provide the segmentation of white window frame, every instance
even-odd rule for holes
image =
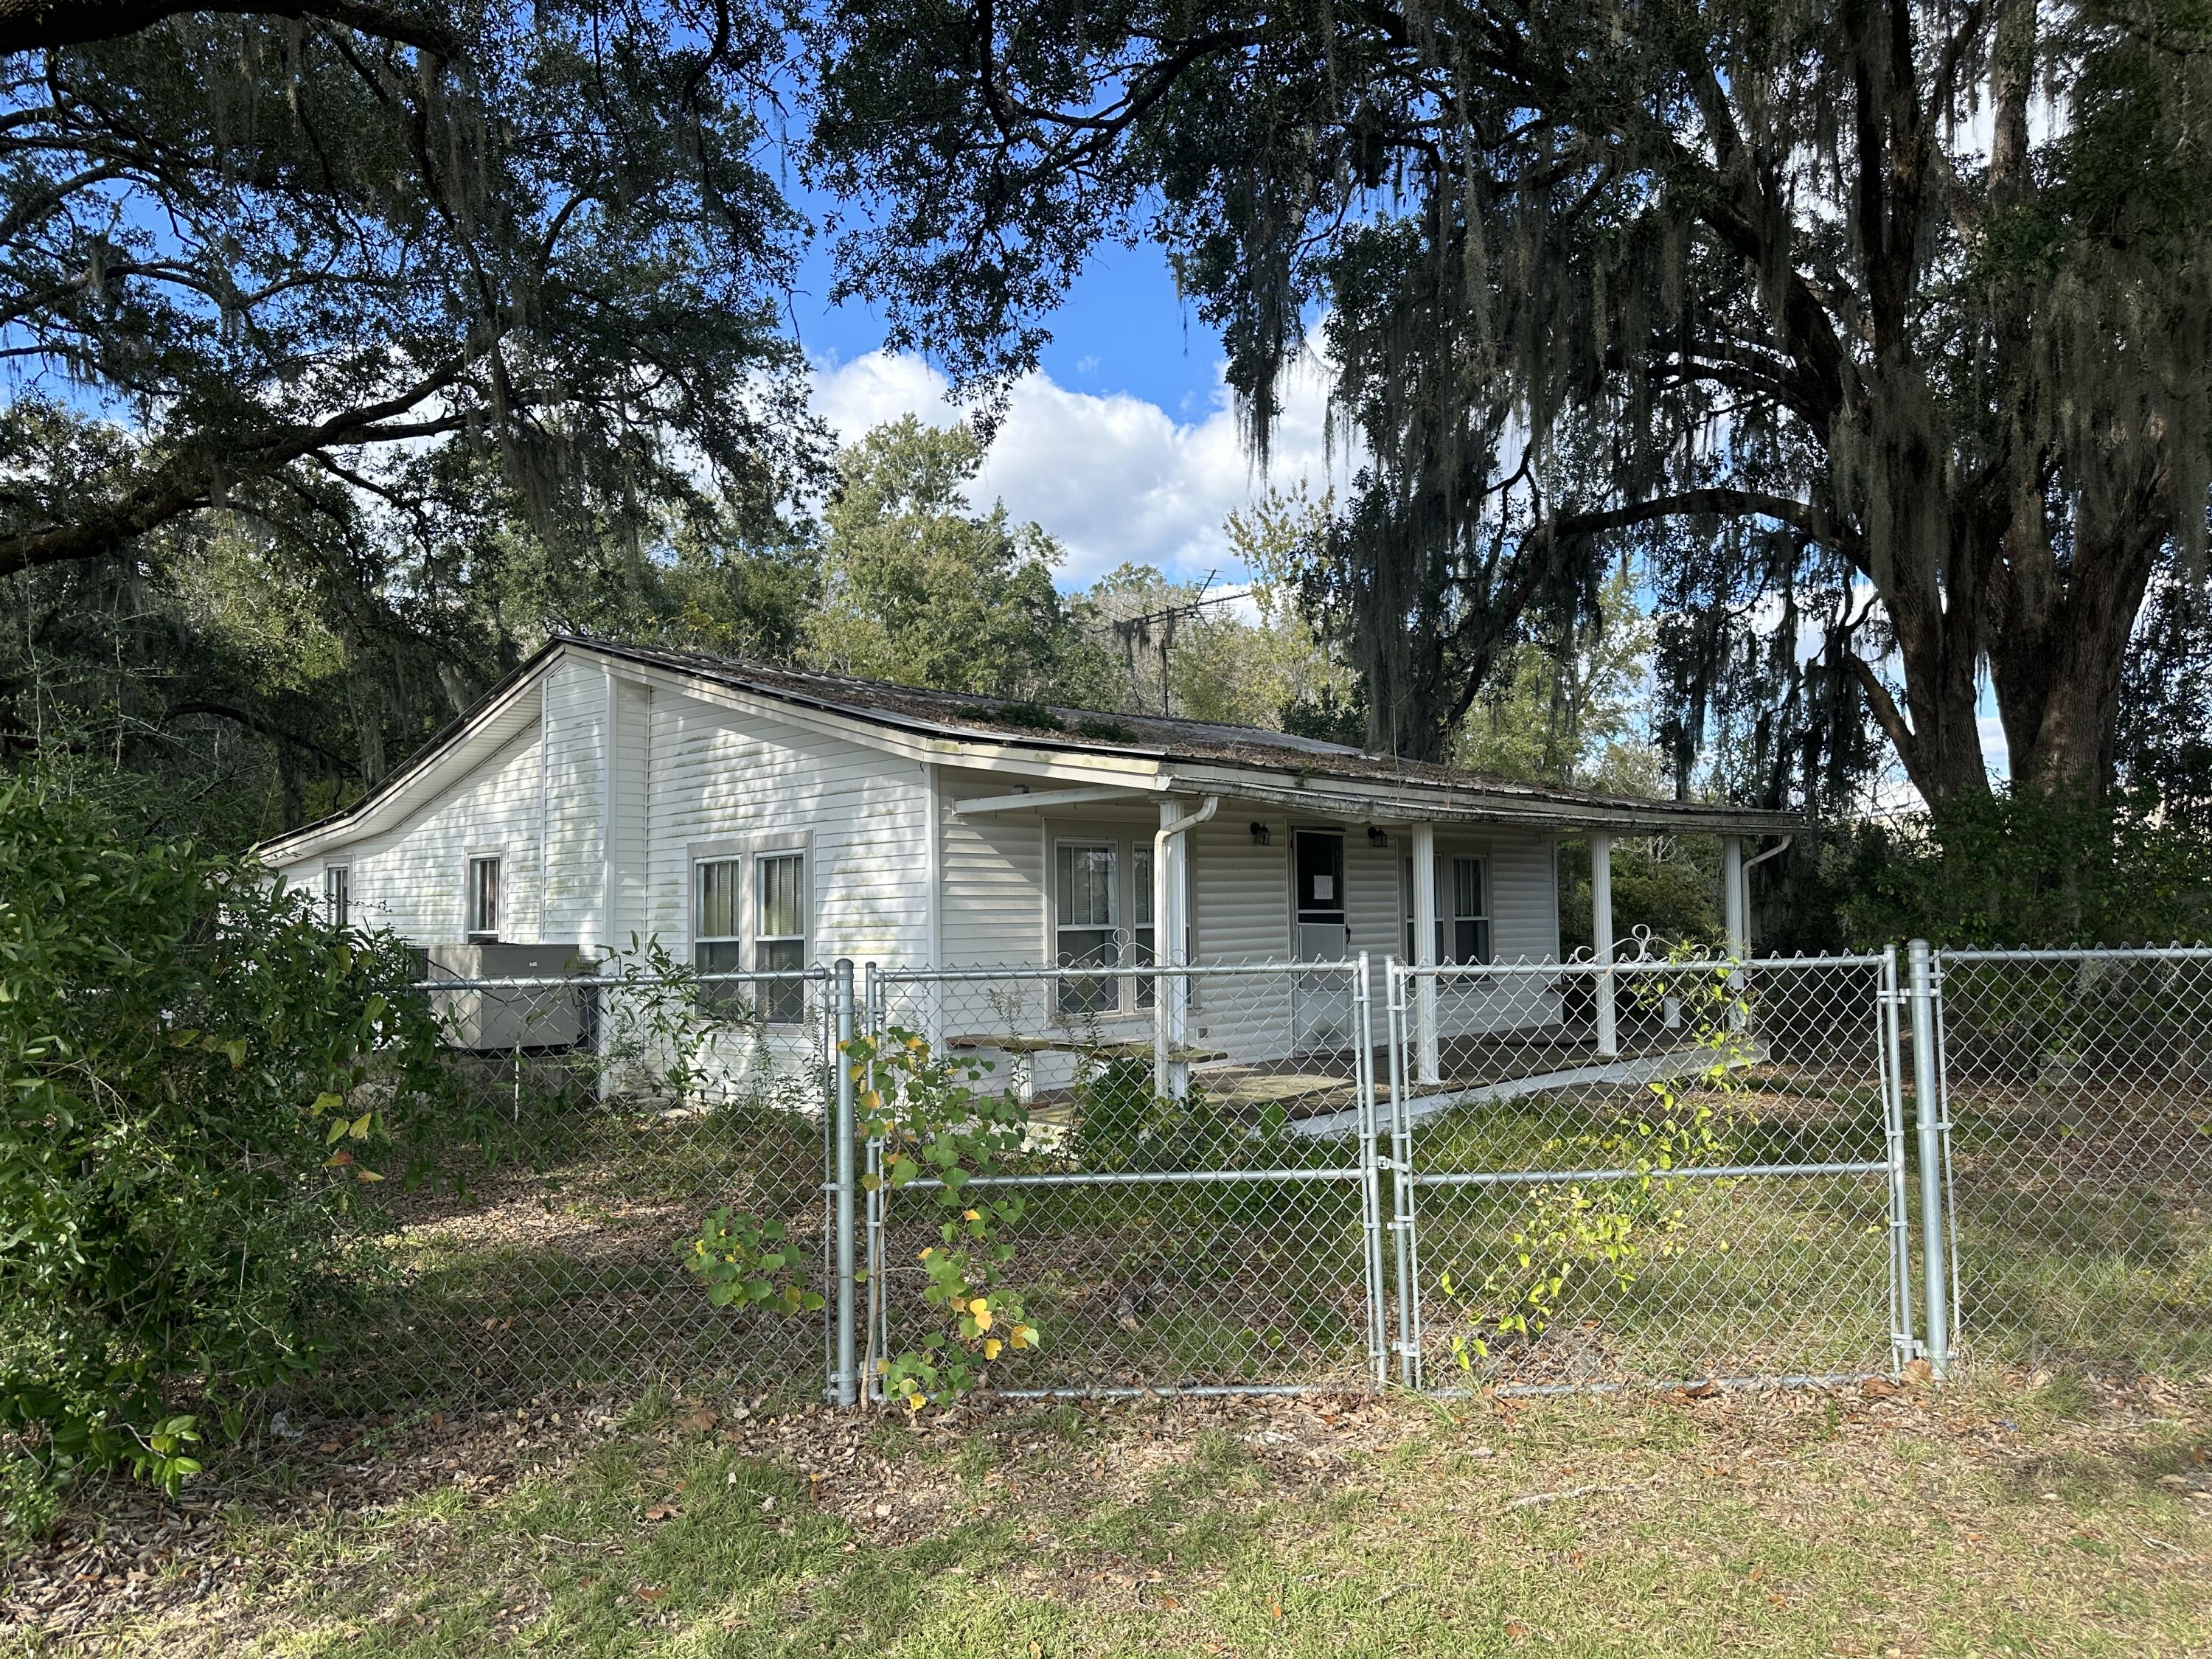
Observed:
[[[508,899],[508,885],[506,879],[504,849],[501,848],[471,848],[465,854],[462,896],[464,939],[468,943],[500,943]],[[478,870],[488,864],[492,868],[492,914],[489,927],[480,926]]]
[[[762,945],[798,939],[801,969],[811,964],[815,951],[814,862],[811,833],[801,832],[721,838],[690,843],[686,848],[686,868],[690,872],[684,927],[693,964],[697,967],[701,945],[735,943],[741,968],[718,971],[762,972]],[[799,862],[799,897],[801,930],[798,935],[763,936],[760,929],[763,861],[779,858],[796,858]],[[702,935],[699,930],[703,913],[703,868],[721,863],[737,866],[738,886],[732,900],[735,935]],[[773,995],[774,987],[758,1000],[767,1024],[781,1024],[804,1023],[804,986],[796,997],[799,1012],[793,1013],[787,995]],[[738,994],[750,1002],[750,994],[740,988]]]
[[[1115,964],[1097,970],[1103,979],[1121,969],[1115,997],[1109,1006],[1085,1012],[1085,1017],[1104,1020],[1148,1018],[1156,1003],[1158,978],[1128,970],[1164,962],[1164,935],[1158,918],[1146,924],[1135,921],[1142,909],[1150,908],[1154,891],[1148,876],[1139,882],[1139,862],[1148,865],[1154,853],[1154,829],[1142,824],[1111,824],[1097,829],[1056,822],[1048,823],[1042,840],[1043,870],[1042,961],[1056,967],[1060,963],[1061,931],[1058,877],[1060,849],[1065,846],[1109,848],[1115,862],[1111,890],[1114,921],[1109,929]],[[1188,848],[1182,862],[1185,885],[1182,906],[1187,928],[1194,933],[1193,849]],[[1154,956],[1149,965],[1142,957],[1139,934],[1143,930],[1152,933]],[[1197,1005],[1198,985],[1193,982],[1192,1006]]]
[[[752,896],[747,919],[755,932],[747,955],[756,972],[803,970],[808,963],[811,920],[811,860],[805,849],[788,848],[755,851],[747,866]],[[766,865],[781,860],[795,861],[799,869],[795,896],[799,913],[798,933],[769,934],[764,931],[768,886],[763,874]],[[769,1024],[793,1024],[804,1023],[805,997],[802,981],[778,981],[762,986],[760,1000],[763,1019]],[[770,969],[765,960],[766,946],[794,943],[798,945],[796,968]]]
[[[350,924],[350,864],[327,864],[323,866],[323,907],[326,924],[334,928],[343,928]]]
[[[1157,851],[1152,838],[1135,832],[1131,837],[1128,863],[1130,898],[1127,943],[1121,952],[1125,966],[1157,968],[1164,962],[1159,950],[1160,924],[1156,914],[1153,861]],[[1137,1012],[1147,1012],[1156,1006],[1158,981],[1154,975],[1145,975],[1131,981],[1129,999]],[[1150,933],[1150,945],[1140,936]]]
[[[709,967],[702,955],[708,947],[734,945],[738,971],[748,958],[744,934],[745,890],[745,861],[742,854],[726,856],[703,856],[692,859],[688,924],[694,970],[703,973],[733,971],[726,965]],[[729,866],[734,884],[730,898],[732,933],[707,933],[704,928],[707,872],[725,866]],[[709,988],[702,1000],[711,1006],[719,1003],[719,988]]]
[[[1105,946],[1113,953],[1114,963],[1100,964],[1097,978],[1106,979],[1120,958],[1126,907],[1121,892],[1128,865],[1121,852],[1126,842],[1115,835],[1091,833],[1053,836],[1047,878],[1050,963],[1056,968],[1065,966],[1062,938],[1068,931],[1106,934]],[[1108,915],[1103,927],[1096,921],[1069,922],[1062,914],[1059,874],[1063,853],[1103,851],[1111,863],[1106,885]],[[1110,1000],[1102,1006],[1085,1006],[1096,987],[1088,974],[1082,979],[1070,978],[1055,981],[1054,1007],[1059,1013],[1109,1018],[1121,1015],[1127,998],[1126,981],[1113,981]]]
[[[1488,854],[1484,851],[1440,848],[1436,854],[1436,961],[1438,965],[1487,966],[1494,960],[1494,940],[1489,901],[1492,896]],[[1401,919],[1399,942],[1407,962],[1417,961],[1413,934],[1415,920],[1412,858],[1410,852],[1401,860]],[[1476,910],[1462,916],[1457,909],[1459,866],[1466,863],[1475,866]],[[1457,928],[1462,921],[1476,926],[1479,957],[1463,962],[1456,956]]]

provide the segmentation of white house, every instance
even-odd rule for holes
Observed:
[[[1743,840],[1800,830],[1789,815],[1532,787],[1256,729],[1151,716],[1054,709],[564,636],[548,644],[441,736],[346,810],[265,844],[263,857],[289,881],[323,892],[351,919],[387,927],[433,951],[475,941],[545,947],[543,961],[618,951],[647,936],[704,969],[777,969],[848,957],[900,967],[1144,965],[1162,948],[1180,963],[1326,962],[1358,953],[1455,963],[1558,958],[1557,840],[1569,833],[1592,840],[1601,951],[1610,948],[1608,849],[1613,836],[1700,831],[1723,836],[1735,876]],[[1147,981],[1099,977],[1058,994],[1095,1027],[1232,1050],[1261,1039],[1192,1014],[1182,993],[1157,1000]],[[1342,1008],[1318,988],[1293,1016],[1297,1041],[1341,1040]],[[1557,1010],[1528,996],[1447,1017],[1492,1025],[1541,1024]],[[1743,936],[1741,876],[1729,883],[1731,937]]]

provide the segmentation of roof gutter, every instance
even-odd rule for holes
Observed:
[[[1803,820],[1790,813],[1720,807],[1672,807],[1658,804],[1595,804],[1474,796],[1468,791],[1413,781],[1376,787],[1389,793],[1368,793],[1328,785],[1310,787],[1207,780],[1202,783],[1186,775],[1172,781],[1170,787],[1185,793],[1207,793],[1286,808],[1374,822],[1433,822],[1490,825],[1520,824],[1542,830],[1576,830],[1590,829],[1630,834],[1798,835],[1808,832]],[[1443,799],[1422,799],[1433,793]]]

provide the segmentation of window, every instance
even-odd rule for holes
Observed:
[[[1490,925],[1487,918],[1484,861],[1479,858],[1462,856],[1450,860],[1452,875],[1449,915],[1451,954],[1445,959],[1461,964],[1486,963],[1491,960]],[[1446,919],[1439,915],[1440,927]]]
[[[694,926],[694,966],[701,975],[740,972],[744,968],[739,890],[743,867],[741,860],[701,860],[696,866]],[[742,1013],[745,1007],[744,987],[729,982],[702,986],[700,1004],[710,1011]]]
[[[794,972],[805,967],[805,945],[804,876],[805,859],[801,853],[762,855],[756,862],[757,917],[754,959],[756,969],[764,972]],[[805,1017],[805,983],[797,980],[771,983],[763,988],[763,1017],[775,1023],[801,1023]]]
[[[794,972],[804,969],[806,958],[805,854],[793,852],[700,860],[695,865],[695,903],[692,931],[695,968],[702,975]],[[757,992],[758,1016],[770,1023],[796,1024],[805,1018],[805,983],[794,980],[766,983]],[[748,987],[726,982],[702,987],[702,1005],[740,1018],[754,1005]],[[753,885],[749,895],[744,887],[749,872]]]
[[[1154,912],[1153,848],[1140,840],[1132,844],[1132,940],[1127,965],[1140,967],[1154,966],[1159,962]],[[1149,976],[1134,981],[1135,1006],[1142,1010],[1155,1006],[1158,980]]]
[[[467,892],[467,934],[471,940],[495,940],[499,933],[501,897],[501,860],[495,855],[471,857],[468,862]]]
[[[333,928],[343,928],[348,925],[349,919],[349,872],[346,866],[326,866],[324,870],[324,896],[326,921]]]
[[[1061,843],[1056,848],[1056,962],[1062,968],[1114,965],[1115,959],[1115,861],[1113,844]],[[1059,1006],[1063,1013],[1096,1014],[1113,1011],[1119,1002],[1115,981],[1104,978],[1073,977],[1060,981]]]
[[[1436,962],[1442,964],[1481,964],[1491,961],[1490,923],[1487,917],[1484,860],[1474,856],[1455,856],[1437,859]],[[1413,863],[1410,856],[1403,861],[1403,945],[1407,960],[1415,960]]]

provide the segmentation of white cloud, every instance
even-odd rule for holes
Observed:
[[[1290,379],[1265,475],[1248,459],[1225,386],[1217,387],[1209,412],[1195,422],[1178,422],[1160,406],[1129,394],[1096,395],[1071,391],[1039,374],[1018,382],[971,498],[979,507],[1000,498],[1017,520],[1036,520],[1066,548],[1061,582],[1079,586],[1123,562],[1153,564],[1186,579],[1218,568],[1225,575],[1239,574],[1222,529],[1226,515],[1258,498],[1270,483],[1285,489],[1304,479],[1316,495],[1329,482],[1324,380],[1309,368]],[[815,373],[814,407],[845,441],[909,411],[935,424],[957,420],[961,411],[946,402],[945,377],[917,358],[875,352]],[[1346,471],[1340,446],[1335,480]]]

